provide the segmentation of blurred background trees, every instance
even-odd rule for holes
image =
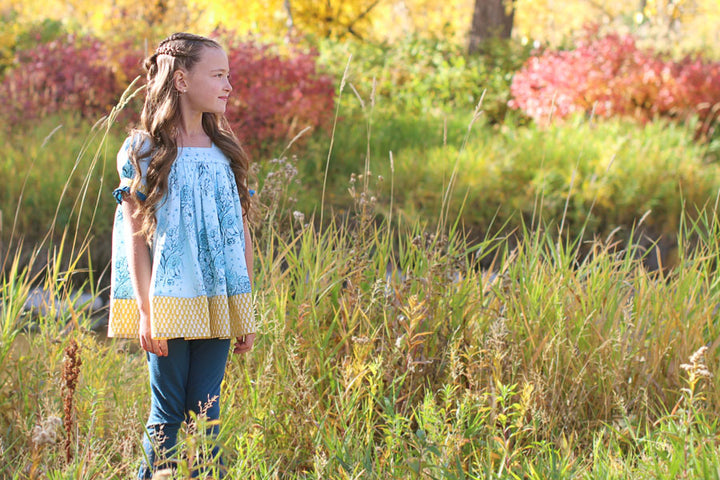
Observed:
[[[716,47],[720,42],[720,8],[716,0],[567,0],[561,1],[541,0],[328,0],[320,2],[309,0],[272,0],[264,1],[226,0],[156,0],[145,2],[126,0],[101,1],[79,0],[28,0],[21,2],[13,0],[0,0],[0,12],[4,19],[0,40],[0,49],[7,48],[8,38],[19,25],[49,20],[60,20],[69,30],[107,36],[130,35],[137,39],[154,38],[169,31],[183,29],[206,31],[219,27],[262,36],[284,36],[291,27],[305,34],[342,39],[350,37],[367,41],[391,40],[407,34],[445,38],[468,43],[473,35],[483,38],[492,33],[508,37],[511,31],[515,37],[552,45],[560,45],[588,23],[602,24],[608,28],[632,30],[654,39],[663,39],[669,43],[668,47],[689,50]]]

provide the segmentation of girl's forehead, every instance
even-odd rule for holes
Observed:
[[[227,55],[223,49],[219,47],[204,46],[201,52],[200,58],[195,68],[222,69],[228,69],[228,60]]]

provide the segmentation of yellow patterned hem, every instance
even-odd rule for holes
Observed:
[[[231,338],[255,332],[254,313],[251,293],[246,293],[229,297],[224,296],[183,298],[175,297],[153,297],[151,300],[152,336],[157,339],[183,338],[188,339],[211,338]],[[111,299],[108,332],[108,337],[137,338],[139,326],[139,313],[135,299]]]
[[[131,188],[133,181],[133,179],[122,177],[120,180],[119,188]],[[148,193],[147,187],[144,183],[138,184],[137,192],[143,196],[143,197],[147,197]]]

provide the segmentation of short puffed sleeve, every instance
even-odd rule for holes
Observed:
[[[122,203],[123,195],[131,192],[131,185],[135,176],[135,168],[132,163],[131,156],[134,149],[140,155],[146,153],[150,147],[147,140],[136,135],[127,138],[120,149],[117,155],[117,169],[120,180],[119,186],[112,192],[118,204]],[[138,198],[143,201],[147,198],[146,179],[147,169],[149,164],[150,156],[139,159],[139,166],[141,170],[141,179],[136,193]]]

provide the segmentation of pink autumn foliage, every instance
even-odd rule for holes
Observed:
[[[5,107],[0,113],[8,126],[23,124],[59,112],[74,112],[92,121],[108,114],[130,82],[142,72],[143,53],[128,41],[106,46],[97,39],[68,36],[18,53],[12,69],[0,80],[0,96]],[[335,90],[331,77],[316,70],[316,53],[293,48],[285,55],[277,54],[273,47],[249,41],[232,44],[227,50],[230,64],[233,88],[227,112],[227,116],[234,130],[251,152],[257,153],[288,142],[300,131],[306,127],[313,129],[328,127],[333,112]],[[137,118],[141,105],[139,101],[133,108]]]
[[[0,96],[4,104],[4,115],[11,126],[65,110],[75,111],[84,117],[92,118],[108,112],[117,99],[120,88],[114,71],[104,55],[104,47],[98,39],[68,36],[46,43],[39,44],[33,48],[18,52],[13,67],[5,76],[0,84]]]
[[[262,150],[269,145],[288,142],[305,127],[322,128],[328,127],[333,113],[335,88],[331,77],[316,70],[316,53],[292,49],[289,54],[281,55],[275,52],[271,46],[248,41],[232,45],[228,50],[233,89],[226,114],[235,132],[251,150]]]
[[[510,105],[543,124],[554,118],[564,118],[576,112],[592,113],[600,117],[620,116],[633,118],[641,122],[646,122],[658,117],[666,117],[683,121],[695,115],[700,119],[699,134],[706,134],[717,119],[720,106],[720,62],[707,61],[700,55],[688,56],[678,61],[669,60],[654,51],[640,49],[631,35],[612,34],[580,42],[575,49],[567,51],[546,51],[529,59],[525,65],[514,77],[511,87],[512,98]]]

